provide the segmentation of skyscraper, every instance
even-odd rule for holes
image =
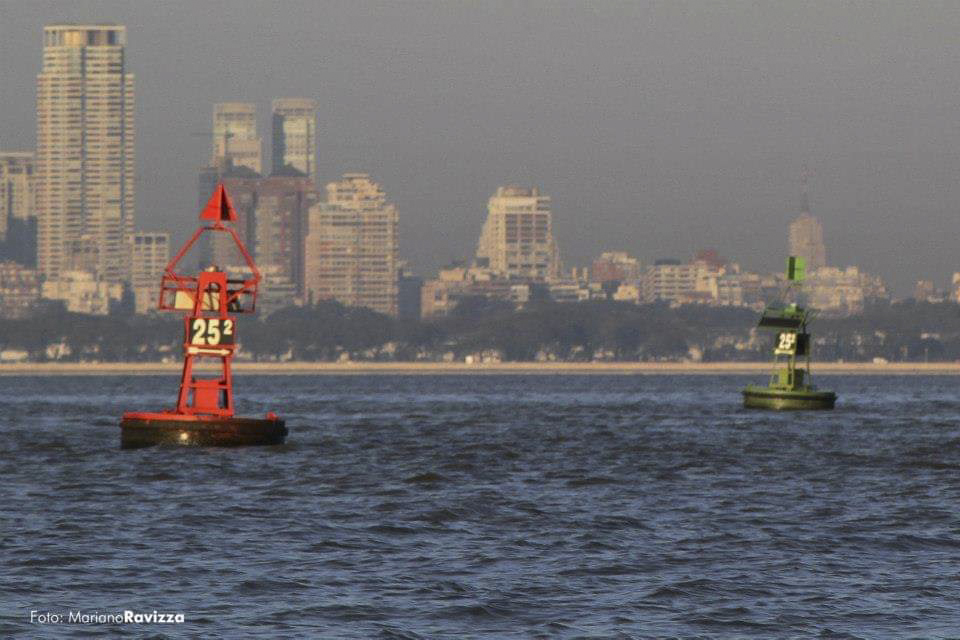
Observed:
[[[387,202],[383,190],[364,173],[347,173],[342,180],[327,185],[327,201],[310,207],[305,246],[305,286],[308,298],[315,300],[334,299],[346,305],[367,307],[391,315],[397,315],[398,277],[398,245],[397,238],[398,214],[395,206]]]
[[[0,242],[5,241],[12,221],[17,220],[25,221],[35,216],[34,153],[28,152],[6,152],[0,151]]]
[[[273,267],[271,272],[274,282],[292,286],[297,296],[303,293],[303,263],[304,231],[309,208],[321,199],[312,180],[306,177],[295,177],[273,176],[258,181],[256,192],[256,202],[253,217],[253,242],[251,247],[257,263],[265,269],[269,265]]]
[[[806,185],[806,175],[804,175],[801,203],[801,214],[789,225],[789,255],[805,258],[807,271],[813,272],[826,266],[826,259],[822,225],[817,218],[810,214]]]
[[[286,98],[273,100],[272,133],[272,174],[282,175],[287,167],[292,167],[316,182],[317,178],[316,158],[317,154],[317,134],[316,130],[317,112],[317,102],[311,99],[297,98]]]
[[[559,273],[559,253],[552,232],[551,198],[540,194],[538,188],[499,187],[488,203],[488,216],[483,227],[477,250],[477,262],[479,266],[488,268],[502,277],[543,281],[556,278]]]
[[[129,277],[129,255],[126,239],[133,230],[135,198],[134,189],[134,75],[127,72],[125,57],[126,30],[124,26],[107,24],[83,25],[60,24],[44,27],[43,68],[37,79],[36,205],[38,214],[38,267],[48,280],[57,280],[67,270],[83,270],[104,282],[119,283]]]
[[[10,260],[22,266],[35,267],[37,259],[37,224],[35,154],[31,152],[0,152],[0,260]]]
[[[262,170],[262,162],[261,139],[257,136],[256,105],[252,103],[229,102],[215,104],[213,112],[212,165],[224,170],[232,166],[245,167],[260,174]]]

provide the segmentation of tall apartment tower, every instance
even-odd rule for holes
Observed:
[[[6,241],[12,223],[17,220],[25,221],[35,216],[35,171],[34,152],[8,152],[0,151],[0,242]]]
[[[212,160],[211,164],[224,170],[230,167],[245,167],[259,174],[262,173],[261,139],[257,136],[256,105],[252,103],[229,102],[215,104],[213,113]]]
[[[487,267],[502,277],[543,281],[556,278],[559,274],[559,253],[552,232],[551,198],[541,195],[537,188],[524,188],[513,186],[499,187],[488,203],[488,216],[483,227],[476,254],[478,266]]]
[[[327,202],[315,205],[309,210],[304,262],[306,296],[313,300],[334,299],[346,305],[367,307],[389,315],[397,315],[398,281],[398,214],[395,205],[388,203],[382,188],[365,173],[347,173],[342,180],[327,185]]]
[[[281,176],[289,165],[306,176],[316,183],[317,177],[317,133],[316,129],[317,115],[317,102],[311,99],[297,98],[285,98],[272,101],[272,174]]]
[[[807,271],[811,272],[826,266],[826,254],[822,226],[818,219],[810,214],[806,183],[806,175],[804,175],[801,202],[801,215],[789,224],[789,255],[805,258]]]
[[[127,72],[125,57],[126,27],[108,24],[82,25],[59,24],[44,27],[43,68],[37,79],[36,205],[38,214],[38,267],[47,280],[57,280],[64,271],[83,270],[102,282],[118,283],[129,278],[129,253],[126,239],[133,230],[135,200],[134,75]]]

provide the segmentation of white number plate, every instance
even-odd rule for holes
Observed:
[[[775,353],[779,355],[791,355],[795,353],[797,345],[797,334],[792,332],[782,332],[778,334]]]
[[[229,318],[225,319],[217,318],[194,318],[190,321],[188,333],[188,343],[192,345],[206,346],[229,345],[234,344],[234,320]]]

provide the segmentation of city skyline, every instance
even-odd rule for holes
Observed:
[[[865,17],[853,9],[828,5],[813,9],[693,6],[691,11],[638,3],[630,7],[544,6],[457,7],[425,4],[405,8],[331,3],[311,33],[298,26],[315,14],[311,5],[293,2],[269,16],[272,30],[261,30],[267,10],[251,3],[244,12],[224,12],[217,3],[172,3],[162,9],[121,3],[80,1],[39,5],[4,2],[0,52],[7,62],[0,71],[0,148],[32,149],[33,78],[39,70],[37,40],[44,24],[102,19],[125,24],[138,43],[127,52],[138,74],[138,226],[180,232],[195,213],[195,167],[208,160],[210,140],[190,133],[207,129],[212,103],[239,99],[257,104],[260,137],[269,138],[271,100],[296,94],[319,100],[320,184],[353,169],[375,174],[404,213],[399,229],[405,256],[419,273],[428,274],[452,260],[472,255],[489,193],[499,184],[537,184],[554,198],[556,232],[568,264],[584,264],[604,250],[627,250],[648,262],[711,245],[757,270],[777,269],[783,249],[782,228],[797,215],[796,181],[804,163],[811,167],[811,209],[821,220],[836,264],[857,264],[890,280],[898,294],[907,295],[918,278],[944,281],[955,268],[948,239],[957,232],[959,140],[947,108],[958,92],[949,62],[959,55],[951,34],[960,23],[959,11],[889,7]],[[476,36],[457,27],[465,19],[481,26]],[[234,35],[217,36],[226,13]],[[168,21],[171,10],[183,17],[175,30]],[[514,41],[521,31],[534,37]]]
[[[605,252],[592,263],[606,273],[631,270],[633,278],[604,278],[581,267],[564,270],[553,228],[552,199],[537,186],[500,185],[490,198],[474,258],[440,270],[430,282],[412,275],[399,253],[397,207],[368,173],[350,172],[327,184],[325,200],[316,185],[317,101],[299,97],[272,100],[271,173],[265,176],[263,140],[258,131],[256,102],[213,103],[210,160],[198,169],[199,203],[212,188],[233,190],[237,236],[262,265],[264,292],[262,313],[330,299],[397,317],[401,308],[401,280],[405,318],[419,307],[422,317],[447,315],[471,297],[510,304],[518,309],[547,297],[558,303],[610,300],[635,304],[663,302],[673,306],[691,304],[761,308],[782,285],[781,276],[743,270],[738,262],[723,260],[714,249],[698,251],[693,260],[661,259],[645,267],[626,252]],[[126,28],[115,23],[45,26],[43,41],[43,72],[37,77],[37,170],[34,174],[31,153],[4,153],[0,176],[4,197],[1,251],[6,260],[13,257],[14,236],[30,238],[30,219],[39,220],[36,244],[40,278],[30,272],[33,257],[13,264],[2,287],[14,302],[12,316],[44,308],[41,299],[61,301],[69,311],[101,315],[125,309],[144,314],[155,308],[157,298],[149,283],[160,277],[170,250],[169,232],[133,232],[134,137],[133,77],[125,60]],[[800,215],[788,225],[788,252],[807,261],[810,300],[825,313],[848,315],[861,313],[869,303],[891,299],[884,281],[856,266],[841,268],[827,264],[822,224],[809,212],[808,171],[803,169]],[[197,266],[236,273],[246,269],[249,261],[221,236],[199,252]],[[948,295],[921,280],[915,287],[923,300],[945,299]],[[955,271],[950,299],[960,300]]]

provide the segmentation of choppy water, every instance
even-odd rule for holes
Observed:
[[[286,446],[227,450],[163,448],[121,451],[116,423],[123,410],[169,406],[176,381],[170,377],[49,377],[0,380],[0,637],[602,638],[695,637],[937,638],[960,637],[960,381],[955,378],[820,378],[841,393],[835,412],[790,414],[744,411],[739,405],[743,377],[484,376],[240,377],[241,410],[260,415],[271,408],[287,418],[291,433]],[[30,625],[30,611],[114,612],[183,612],[184,625]]]

